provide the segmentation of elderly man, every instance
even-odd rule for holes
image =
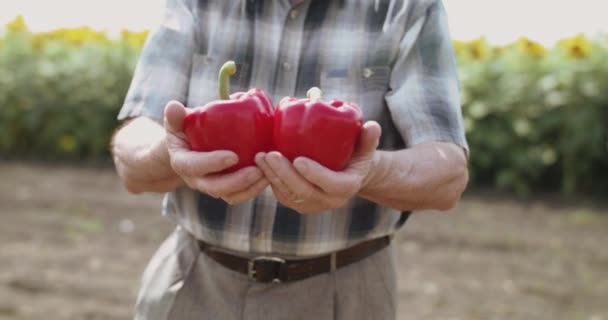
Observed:
[[[115,135],[112,147],[117,171],[129,192],[166,192],[162,212],[178,226],[152,259],[145,272],[137,304],[136,319],[395,319],[396,305],[396,262],[392,237],[405,223],[410,211],[426,209],[447,210],[455,206],[467,184],[467,146],[462,126],[456,69],[443,4],[438,0],[325,0],[168,0],[162,25],[151,34],[143,50],[128,96],[118,118],[126,121]],[[235,92],[254,87],[265,89],[276,103],[284,96],[304,96],[309,87],[320,86],[327,97],[353,101],[361,107],[365,121],[353,158],[342,172],[331,171],[311,159],[299,158],[291,162],[278,152],[256,154],[255,165],[227,174],[218,173],[239,161],[232,151],[191,152],[181,124],[189,109],[217,99],[216,75],[223,61],[235,60],[239,69],[231,84]]]

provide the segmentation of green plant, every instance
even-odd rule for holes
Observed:
[[[591,41],[582,35],[562,40],[554,48],[545,48],[539,44],[524,38],[508,46],[494,48],[481,39],[469,42],[455,42],[460,77],[464,121],[471,150],[471,185],[483,187],[489,186],[523,195],[535,190],[561,191],[566,194],[585,193],[607,194],[608,185],[608,36]],[[119,38],[112,39],[89,28],[61,29],[44,33],[31,33],[22,19],[18,18],[7,26],[5,34],[0,37],[0,157],[75,160],[107,159],[111,134],[118,124],[116,117],[129,85],[136,62],[147,32],[123,31]]]

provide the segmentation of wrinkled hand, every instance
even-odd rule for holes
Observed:
[[[338,172],[333,171],[310,159],[302,157],[295,159],[293,164],[286,158],[278,152],[258,153],[255,160],[258,166],[270,182],[275,196],[280,203],[301,213],[318,213],[323,211],[336,209],[345,205],[347,201],[359,192],[365,185],[374,161],[375,150],[378,146],[381,129],[377,122],[366,122],[363,127],[360,138],[351,160],[343,171]]]
[[[218,172],[230,167],[238,162],[238,157],[234,152],[225,150],[209,152],[197,152],[191,151],[183,130],[183,121],[189,111],[180,102],[170,101],[165,108],[165,115],[164,126],[166,130],[166,140],[172,168],[190,188],[203,192],[215,198],[220,198],[233,205],[243,202],[255,197],[267,187],[269,183],[259,168],[252,166],[244,168],[230,174],[219,174]]]

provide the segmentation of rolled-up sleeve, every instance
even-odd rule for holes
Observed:
[[[412,146],[423,142],[434,141],[442,141],[455,143],[468,151],[463,125],[457,71],[451,38],[449,34],[445,10],[441,1],[431,1],[427,8],[412,21],[400,44],[400,54],[395,63],[391,74],[390,85],[391,89],[385,97],[394,123],[407,145]]]
[[[132,117],[145,116],[162,123],[164,108],[168,101],[174,100],[185,102],[188,92],[192,57],[196,44],[196,21],[193,8],[195,1],[185,0],[167,0],[165,11],[161,25],[150,34],[144,46],[135,70],[133,78],[124,103],[117,118],[122,120]]]

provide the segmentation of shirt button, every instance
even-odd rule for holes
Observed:
[[[282,67],[284,71],[290,71],[292,68],[291,64],[288,62],[283,62]]]
[[[374,73],[370,68],[364,68],[362,74],[365,79],[366,77],[366,79],[371,77]]]
[[[296,9],[292,10],[291,10],[290,14],[290,18],[292,19],[296,19],[299,13],[298,10],[294,10]]]

